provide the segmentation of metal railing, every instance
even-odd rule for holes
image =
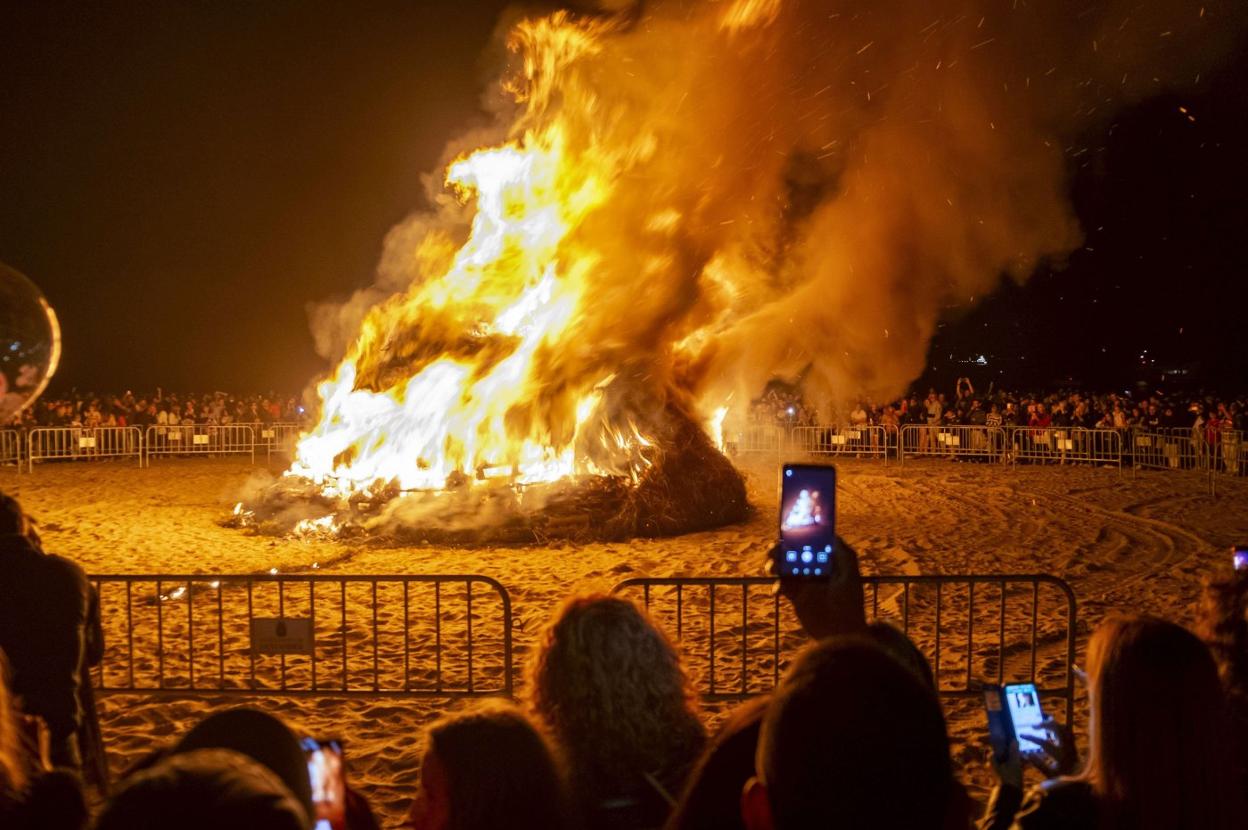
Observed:
[[[148,426],[146,432],[146,458],[149,465],[153,457],[163,455],[195,455],[248,454],[254,462],[256,444],[254,430],[250,425],[231,424],[227,425],[206,425]]]
[[[793,452],[817,455],[868,457],[887,458],[888,444],[884,427],[864,425],[839,427],[831,426],[812,426],[794,427],[789,434],[786,449]]]
[[[785,432],[780,426],[755,424],[738,431],[725,440],[725,451],[730,456],[753,454],[779,454],[785,446],[787,437]]]
[[[32,473],[36,461],[57,460],[94,460],[108,458],[135,457],[141,466],[143,462],[143,437],[137,427],[41,427],[32,429],[27,434],[27,447],[26,460]]]
[[[17,429],[0,430],[0,465],[16,464],[20,470],[22,462],[23,434]]]
[[[1181,470],[1208,470],[1212,465],[1210,446],[1201,434],[1189,429],[1173,429],[1169,430],[1146,431],[1134,430],[1127,432],[1134,467],[1142,469]]]
[[[1019,462],[1038,463],[1111,465],[1121,469],[1123,462],[1123,445],[1122,436],[1117,430],[1058,427],[1039,428],[1018,426],[1009,428],[1007,432],[1010,446],[1010,459],[1015,464]]]
[[[92,670],[93,685],[101,693],[332,696],[454,696],[511,695],[513,690],[512,616],[509,592],[495,580],[481,575],[192,575],[98,575],[89,577],[99,596],[106,646],[101,664]]]
[[[935,575],[931,576],[863,576],[866,610],[870,619],[893,623],[910,637],[928,659],[941,697],[976,698],[983,682],[1035,681],[1042,694],[1065,700],[1068,722],[1073,712],[1077,601],[1068,583],[1050,575]],[[654,619],[674,636],[707,699],[741,699],[774,689],[793,654],[809,642],[789,608],[772,589],[776,582],[768,577],[631,578],[616,585],[612,593],[641,592],[644,606]],[[1022,613],[1006,613],[1020,606]]]
[[[258,423],[248,424],[253,430],[256,451],[265,451],[266,459],[270,459],[275,454],[292,455],[299,436],[303,428],[300,424],[280,422],[273,423]]]
[[[990,461],[1003,460],[1008,447],[1006,433],[1000,427],[970,426],[906,425],[900,429],[900,458],[903,462],[908,457],[977,458]]]

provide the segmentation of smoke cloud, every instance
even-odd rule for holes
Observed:
[[[1043,263],[1058,264],[1082,242],[1067,190],[1072,160],[1123,106],[1143,97],[1193,87],[1238,35],[1233,2],[1077,3],[1043,0],[793,2],[789,0],[613,2],[529,19],[510,30],[511,65],[492,96],[499,127],[456,140],[447,160],[470,147],[525,139],[559,123],[564,152],[605,176],[606,195],[561,242],[560,260],[579,263],[587,287],[563,335],[534,353],[534,401],[508,424],[545,423],[544,433],[564,437],[575,395],[610,374],[664,397],[688,397],[706,413],[728,400],[749,401],[771,377],[802,378],[806,391],[826,410],[859,395],[885,399],[899,394],[922,370],[929,340],[941,315],[991,292],[1003,275],[1023,282]],[[371,313],[441,275],[469,234],[474,208],[443,188],[441,171],[428,179],[432,210],[414,215],[388,234],[375,285],[342,304],[320,305],[311,314],[321,353],[336,361],[353,348],[363,356],[356,384],[379,389],[393,386],[394,360],[415,372],[440,348],[454,353],[460,316],[395,314],[365,335],[385,342],[383,350],[359,349],[360,326]]]

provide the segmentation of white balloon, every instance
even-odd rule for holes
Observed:
[[[16,270],[0,263],[0,425],[6,424],[32,404],[44,390],[56,370],[60,356],[60,327],[55,313],[36,285]]]

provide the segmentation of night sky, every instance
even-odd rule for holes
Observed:
[[[0,22],[0,257],[41,285],[62,319],[65,352],[55,389],[297,390],[326,365],[314,353],[307,323],[307,303],[341,296],[370,282],[386,230],[423,203],[422,175],[432,170],[448,140],[487,119],[478,102],[501,57],[489,48],[505,2],[326,4],[269,0],[259,3],[116,4],[112,9],[45,2],[4,4]],[[1164,369],[1188,371],[1176,379],[1242,388],[1248,375],[1248,233],[1248,56],[1242,46],[1192,94],[1154,99],[1116,116],[1111,129],[1072,143],[1067,152],[1074,198],[1087,240],[1064,269],[1040,272],[1023,288],[1008,286],[972,310],[951,310],[931,349],[932,377],[952,377],[964,370],[1014,386],[1079,381],[1099,387],[1116,387]],[[959,363],[983,353],[987,367]]]

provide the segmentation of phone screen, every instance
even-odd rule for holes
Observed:
[[[302,743],[307,761],[311,785],[312,799],[316,815],[314,830],[345,830],[345,783],[342,745],[340,741],[305,738]]]
[[[777,564],[779,575],[789,577],[826,578],[830,576],[832,555],[835,544],[835,512],[836,468],[828,465],[787,464],[782,467],[780,506],[780,560]]]
[[[1003,693],[1013,726],[1014,735],[1018,743],[1020,754],[1039,753],[1043,752],[1043,748],[1032,739],[1034,737],[1047,738],[1047,733],[1039,726],[1045,719],[1036,687],[1031,683],[1006,685],[1003,689]]]
[[[1233,550],[1233,563],[1235,571],[1248,571],[1248,545],[1238,545]]]

